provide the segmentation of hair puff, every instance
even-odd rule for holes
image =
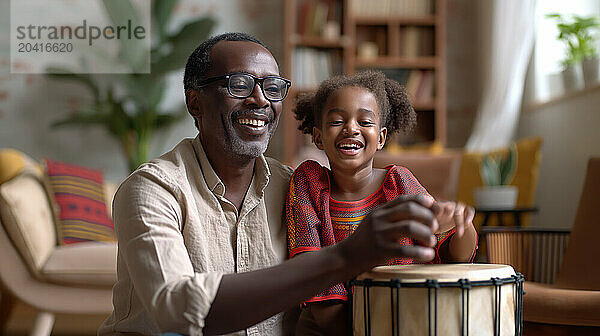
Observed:
[[[293,109],[296,119],[300,121],[299,130],[306,134],[312,134],[313,127],[320,127],[321,115],[327,99],[339,89],[350,86],[362,87],[370,91],[375,95],[379,109],[382,128],[386,126],[388,135],[398,132],[409,132],[416,124],[416,114],[408,97],[405,87],[396,81],[389,79],[380,71],[367,70],[351,75],[342,75],[334,76],[322,82],[314,93],[300,95],[297,100]]]

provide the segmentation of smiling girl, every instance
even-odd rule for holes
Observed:
[[[373,160],[375,153],[383,148],[387,137],[396,132],[410,130],[416,123],[416,115],[402,85],[385,77],[382,72],[367,71],[351,76],[337,76],[324,81],[315,93],[301,96],[297,102],[295,109],[296,118],[301,121],[300,129],[303,133],[310,134],[316,147],[324,151],[328,159],[331,171],[314,161],[306,161],[297,168],[292,177],[286,205],[286,219],[288,226],[288,245],[290,257],[306,252],[314,251],[337,243],[348,237],[358,226],[363,218],[376,207],[405,195],[421,195],[432,198],[407,168],[393,165],[383,169],[373,168]],[[436,253],[433,263],[471,261],[474,255],[477,241],[477,236],[472,223],[474,212],[473,208],[451,202],[430,202],[441,228],[435,234],[437,242],[434,248]],[[346,306],[348,291],[344,284],[338,284],[308,299],[303,309],[297,330],[298,335],[343,335],[347,333]],[[387,261],[387,265],[408,264],[415,262],[410,258],[392,258]],[[398,244],[405,246],[419,244],[407,237],[399,237]]]

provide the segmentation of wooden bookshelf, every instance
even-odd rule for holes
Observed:
[[[362,25],[389,25],[387,24],[396,25],[415,25],[430,26],[436,24],[436,16],[432,15],[427,16],[411,17],[374,17],[354,16],[353,19],[355,24]]]
[[[446,0],[285,0],[284,74],[294,82],[284,105],[285,112],[282,118],[284,130],[284,162],[292,163],[301,147],[309,144],[308,137],[301,135],[292,111],[293,106],[298,94],[313,91],[322,79],[340,73],[351,74],[362,69],[378,69],[412,89],[411,94],[413,104],[418,115],[418,125],[413,135],[391,140],[403,145],[433,141],[446,145]],[[360,56],[364,51],[367,57]]]
[[[318,36],[304,36],[296,34],[290,37],[291,43],[297,46],[309,47],[318,48],[344,48],[345,42],[347,40],[342,40],[341,38],[335,39],[328,39]]]
[[[356,68],[368,67],[387,68],[418,68],[423,69],[427,68],[434,69],[438,66],[438,58],[429,56],[425,57],[414,57],[392,56],[380,56],[375,59],[363,59],[356,57],[354,64]]]

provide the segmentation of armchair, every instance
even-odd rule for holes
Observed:
[[[57,241],[53,206],[44,181],[44,175],[37,163],[21,153],[13,150],[0,150],[0,334],[3,334],[3,329],[17,300],[23,302],[37,310],[36,320],[28,333],[33,336],[50,335],[54,324],[54,316],[59,313],[76,314],[95,314],[108,315],[112,310],[112,286],[116,281],[116,243],[101,243],[89,242],[60,246]]]
[[[488,260],[492,263],[510,264],[518,271],[525,275],[524,315],[525,327],[525,334],[562,335],[598,335],[600,331],[600,257],[600,245],[597,240],[600,235],[600,214],[597,209],[600,202],[600,156],[589,159],[586,177],[573,227],[569,235],[569,230],[551,230],[527,228],[483,228],[488,246]]]

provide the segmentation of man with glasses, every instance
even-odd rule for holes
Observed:
[[[293,308],[320,290],[349,279],[381,262],[388,256],[406,256],[429,261],[433,256],[431,232],[437,229],[430,200],[423,198],[403,199],[389,204],[366,217],[357,231],[342,243],[286,261],[286,227],[282,222],[285,196],[292,170],[275,160],[262,156],[276,128],[291,81],[281,77],[275,59],[261,42],[246,34],[229,33],[214,37],[202,43],[190,56],[185,69],[184,86],[188,111],[194,119],[199,132],[195,139],[185,139],[168,153],[141,166],[122,183],[115,197],[113,214],[118,241],[118,280],[113,290],[113,313],[99,330],[99,335],[131,333],[152,334],[171,332],[194,335],[232,333],[254,335],[274,335],[293,334],[294,318],[286,319],[280,312]],[[400,247],[394,242],[403,234],[423,242],[424,246]]]

